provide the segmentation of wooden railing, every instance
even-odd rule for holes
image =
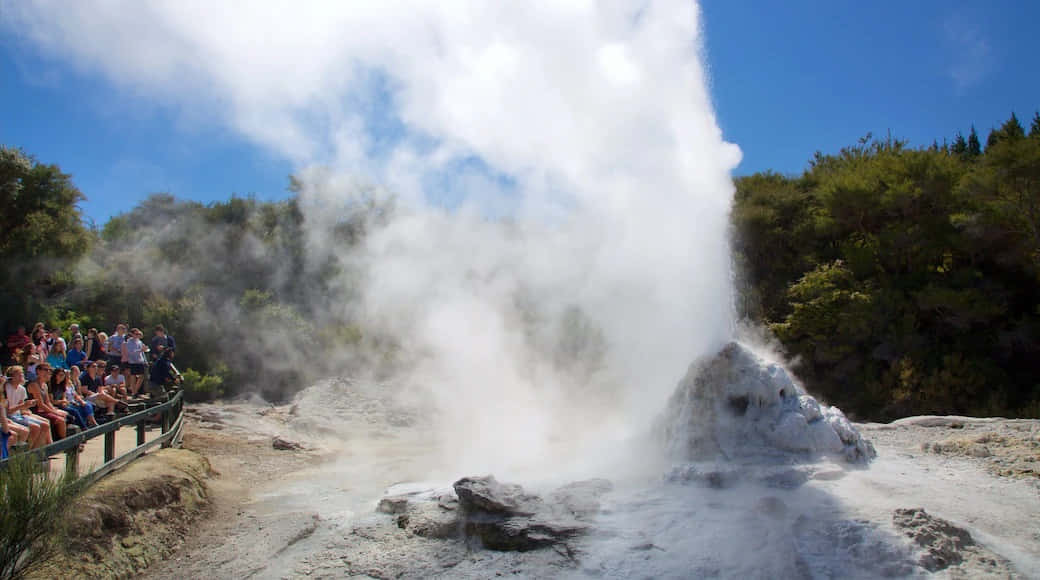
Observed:
[[[78,473],[80,446],[87,441],[99,437],[104,436],[104,461],[99,467],[84,475],[91,483],[137,458],[156,446],[168,447],[180,445],[183,427],[183,393],[179,390],[172,394],[169,401],[158,404],[66,437],[45,447],[27,452],[36,455],[42,460],[62,453],[66,454],[66,469],[74,473]],[[137,434],[137,445],[129,451],[115,458],[116,433],[121,427],[135,426]],[[146,422],[158,416],[161,433],[158,437],[146,442]],[[8,460],[0,461],[0,470],[4,469]]]

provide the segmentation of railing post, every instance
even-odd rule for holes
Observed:
[[[65,468],[67,473],[72,476],[78,475],[78,469],[79,447],[78,446],[68,449],[66,452]]]
[[[104,462],[107,463],[113,461],[115,454],[115,444],[116,430],[105,433],[104,446]]]
[[[136,423],[137,445],[140,446],[145,443],[145,420],[140,420]]]

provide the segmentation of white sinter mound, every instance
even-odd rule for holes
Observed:
[[[738,342],[731,342],[712,358],[695,362],[679,385],[658,425],[659,432],[676,460],[741,459],[794,455],[815,456],[842,456],[851,463],[866,462],[876,456],[873,446],[862,437],[838,408],[821,404],[805,392],[780,365],[766,360]]]

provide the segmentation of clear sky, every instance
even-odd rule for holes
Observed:
[[[870,132],[909,139],[913,145],[926,145],[975,124],[982,135],[1015,111],[1026,124],[1040,105],[1040,75],[1036,74],[1036,55],[1040,53],[1040,35],[1036,34],[1040,3],[1005,0],[986,2],[918,0],[749,2],[737,0],[707,0],[701,3],[711,95],[725,139],[738,145],[744,154],[737,175],[771,168],[784,173],[800,173],[815,150],[833,151]],[[85,213],[99,223],[132,206],[150,192],[161,191],[206,202],[226,198],[235,192],[273,200],[286,195],[287,176],[298,162],[265,145],[254,129],[240,130],[145,87],[146,80],[136,84],[72,58],[14,30],[24,23],[7,17],[14,0],[2,0],[0,18],[0,143],[22,147],[41,161],[60,165],[86,194]]]

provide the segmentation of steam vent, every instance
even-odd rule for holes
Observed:
[[[876,456],[873,445],[862,437],[838,408],[822,405],[799,386],[782,366],[765,360],[740,343],[730,342],[715,356],[695,362],[680,383],[657,427],[676,461],[696,461],[720,459],[790,458],[828,456],[842,457],[850,463],[867,463]]]

